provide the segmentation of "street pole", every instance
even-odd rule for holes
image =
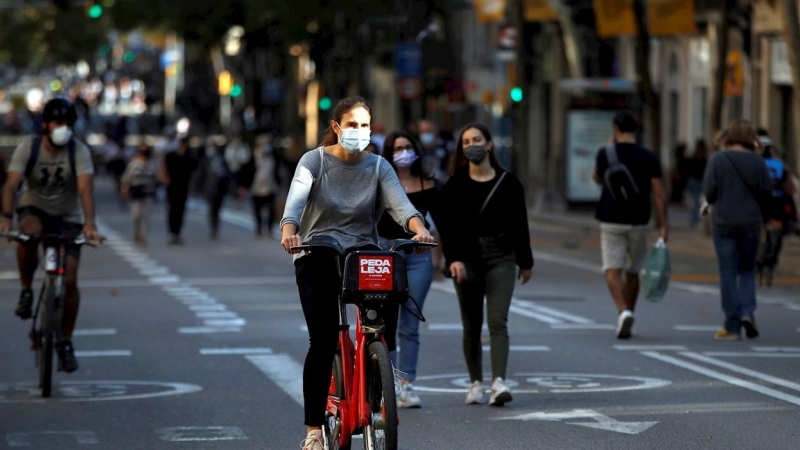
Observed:
[[[797,0],[783,0],[780,2],[781,8],[781,15],[783,18],[784,32],[784,36],[787,46],[788,57],[792,73],[792,80],[793,89],[792,96],[794,131],[794,147],[793,151],[796,174],[800,173],[800,67],[797,66],[800,64],[800,19]]]

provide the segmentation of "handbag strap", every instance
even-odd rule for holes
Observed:
[[[757,194],[754,187],[749,183],[746,180],[736,165],[727,153],[723,152],[722,154],[738,175],[753,198],[760,207],[761,203]]]
[[[497,182],[495,184],[493,188],[488,195],[485,200],[479,212],[479,216],[483,212],[489,201],[499,186],[505,176],[506,176],[507,172],[503,171],[501,175]]]

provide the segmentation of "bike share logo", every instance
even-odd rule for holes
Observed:
[[[393,288],[392,265],[392,259],[390,256],[382,257],[372,255],[366,256],[359,256],[359,290],[390,290]]]

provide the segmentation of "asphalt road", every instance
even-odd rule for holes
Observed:
[[[57,374],[53,398],[42,401],[35,386],[36,374],[26,335],[28,325],[12,315],[18,294],[12,245],[0,244],[0,343],[0,448],[69,449],[297,449],[303,436],[301,374],[307,341],[290,259],[274,239],[254,239],[248,211],[237,211],[231,201],[219,241],[209,242],[204,212],[195,209],[188,214],[185,247],[166,247],[163,205],[156,207],[150,247],[134,247],[129,216],[101,193],[99,215],[109,242],[102,249],[84,249],[81,271],[82,303],[75,343],[81,367],[74,375]],[[512,348],[508,379],[514,388],[514,401],[503,408],[463,405],[467,375],[462,356],[459,314],[451,283],[437,280],[426,303],[417,388],[424,404],[420,410],[401,410],[400,449],[426,449],[797,449],[800,435],[800,300],[796,290],[776,289],[763,297],[757,314],[763,337],[739,342],[717,342],[711,336],[722,320],[714,284],[675,283],[662,304],[640,303],[632,340],[620,341],[614,338],[615,311],[598,268],[599,254],[574,251],[556,244],[569,237],[569,230],[547,227],[533,230],[537,263],[531,284],[518,288],[509,320]]]

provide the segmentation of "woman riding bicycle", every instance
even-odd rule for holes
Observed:
[[[302,254],[291,248],[316,235],[335,237],[344,249],[367,244],[378,245],[377,221],[384,210],[419,241],[433,244],[434,240],[426,228],[422,217],[409,201],[391,165],[381,157],[363,151],[370,142],[371,109],[362,97],[350,97],[338,102],[328,129],[319,147],[305,154],[300,160],[291,184],[281,225],[282,236],[281,244],[288,253],[295,254],[294,265],[301,303],[309,332],[310,344],[304,365],[303,382],[305,419],[308,434],[303,442],[304,450],[322,450],[324,441],[322,432],[332,365],[338,340],[339,310],[337,295],[341,287],[333,261],[320,255]]]

